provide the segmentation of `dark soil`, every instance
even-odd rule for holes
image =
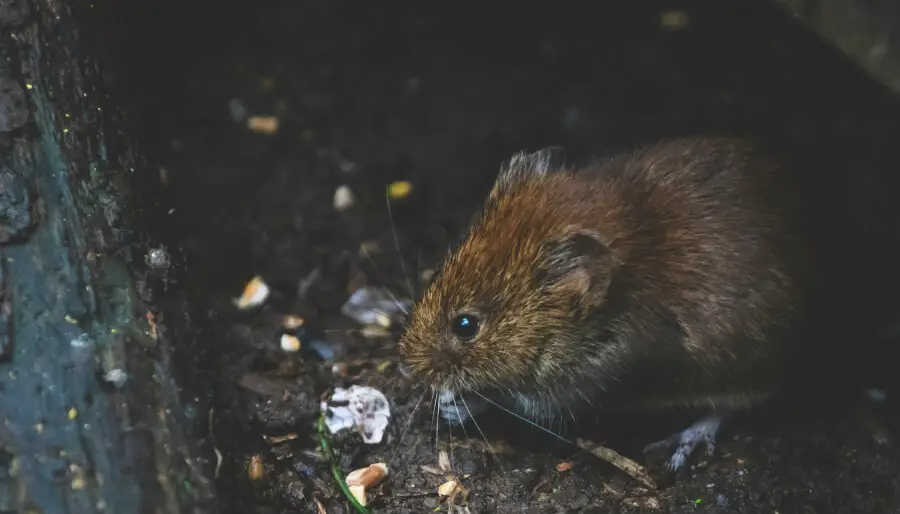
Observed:
[[[329,513],[348,510],[317,449],[315,426],[321,396],[334,386],[366,383],[386,392],[394,413],[385,443],[368,447],[355,435],[335,440],[343,473],[372,462],[390,462],[391,477],[369,494],[372,511],[417,513],[452,509],[435,491],[447,479],[421,468],[438,466],[431,405],[424,401],[402,442],[397,443],[419,397],[399,370],[395,336],[366,338],[338,311],[353,290],[364,284],[384,285],[409,298],[401,259],[419,292],[421,271],[430,269],[458,237],[495,176],[500,162],[516,149],[558,145],[573,162],[663,137],[703,132],[747,132],[771,139],[821,164],[823,175],[839,169],[852,174],[899,168],[900,104],[854,65],[766,2],[591,2],[525,5],[520,2],[358,2],[327,0],[222,3],[184,0],[123,7],[122,57],[132,90],[139,94],[144,138],[169,185],[171,207],[191,279],[184,285],[194,301],[206,306],[215,323],[211,335],[195,343],[198,369],[213,371],[211,424],[222,460],[217,475],[224,510],[241,513],[316,512],[315,497]],[[608,466],[505,416],[486,416],[481,425],[498,456],[494,459],[473,429],[437,432],[467,490],[470,512],[900,512],[900,455],[881,426],[890,421],[863,399],[856,411],[813,423],[735,424],[711,456],[651,492]],[[231,302],[257,273],[275,290],[262,309],[240,313]],[[287,355],[279,346],[279,317],[291,313],[305,318],[302,352]],[[385,185],[397,179],[412,182],[412,195],[391,205],[400,244],[395,247],[385,200]],[[279,118],[277,135],[249,131],[240,111]],[[333,207],[334,190],[343,183],[354,191],[356,204],[340,213]],[[674,27],[669,22],[671,10],[682,10],[688,24]],[[638,459],[640,445],[624,442],[615,448]],[[360,244],[377,243],[372,261],[359,253]],[[315,339],[326,341],[334,362],[316,351]],[[333,363],[351,363],[345,377],[333,372]],[[572,470],[557,472],[559,462],[573,462]],[[274,442],[270,436],[292,435],[286,442]],[[265,471],[254,479],[257,458]]]

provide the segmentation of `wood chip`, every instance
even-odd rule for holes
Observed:
[[[271,444],[279,444],[285,442],[294,440],[298,438],[298,434],[294,433],[289,433],[284,435],[278,436],[264,436],[265,440]]]
[[[247,309],[255,307],[265,302],[269,295],[270,291],[268,286],[261,277],[257,276],[251,279],[246,285],[240,298],[235,303],[239,309]]]
[[[624,456],[613,450],[602,446],[596,446],[588,441],[579,438],[576,443],[580,448],[609,463],[628,475],[645,486],[652,489],[657,489],[658,487],[654,480],[651,478],[645,468],[635,461],[629,458]]]
[[[449,472],[451,468],[450,463],[448,452],[444,450],[440,450],[438,456],[438,465],[439,469],[445,472]]]
[[[272,135],[278,132],[280,124],[280,122],[278,118],[274,116],[252,116],[247,119],[247,125],[248,129],[254,132],[268,135]]]

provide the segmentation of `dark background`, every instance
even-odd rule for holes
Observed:
[[[362,266],[369,281],[406,293],[399,257],[410,271],[432,267],[458,235],[494,178],[500,162],[515,150],[558,144],[572,161],[580,161],[658,138],[701,133],[736,133],[757,135],[800,155],[849,201],[864,198],[853,222],[867,227],[897,223],[879,216],[893,201],[899,162],[900,106],[892,94],[770,2],[447,2],[356,2],[344,0],[232,2],[162,1],[106,7],[115,20],[112,51],[121,86],[137,103],[135,122],[155,168],[165,168],[173,222],[190,271],[185,290],[213,316],[212,335],[185,345],[187,382],[216,406],[215,445],[224,455],[219,491],[229,512],[314,512],[313,495],[338,513],[340,502],[324,466],[307,453],[316,444],[310,432],[321,392],[341,381],[314,351],[285,364],[271,316],[296,311],[326,330],[352,327],[337,314]],[[560,512],[563,507],[601,512],[900,512],[900,456],[871,424],[846,415],[839,423],[729,435],[708,465],[692,468],[661,492],[647,492],[591,460],[580,458],[572,472],[557,474],[554,466],[573,452],[522,447],[496,461],[473,444],[456,447],[457,464],[470,470],[471,512]],[[418,464],[436,464],[427,415],[420,417],[400,447],[379,512],[425,512],[436,508],[436,494],[415,496],[410,491],[432,491],[443,479],[421,471]],[[371,341],[344,331],[325,332],[340,361],[378,362],[397,359],[392,339]],[[404,423],[415,399],[394,366],[383,372],[363,364],[357,382],[382,385]],[[262,274],[277,291],[265,312],[252,315],[236,313],[230,303],[253,274]],[[413,195],[393,208],[401,252],[395,252],[383,194],[385,184],[400,178],[413,182]],[[397,437],[375,449],[349,445],[343,462],[345,471],[393,454]],[[277,135],[256,134],[232,116],[229,106],[281,119]],[[350,212],[336,213],[332,205],[333,190],[343,183],[351,186],[358,200]],[[379,241],[378,271],[356,261],[359,244]],[[247,462],[258,453],[269,471],[261,482],[248,479]],[[261,436],[294,432],[300,437],[278,448],[264,443]],[[321,277],[303,299],[296,285],[318,268]],[[684,27],[665,27],[665,12],[687,15]],[[837,225],[836,245],[854,244]],[[847,270],[864,281],[868,270]]]

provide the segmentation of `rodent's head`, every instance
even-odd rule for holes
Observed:
[[[539,390],[568,372],[566,368],[579,359],[577,345],[592,336],[587,317],[603,305],[615,260],[604,236],[576,223],[587,215],[584,208],[592,194],[590,183],[578,179],[574,174],[551,164],[554,155],[547,150],[531,154],[519,153],[504,165],[480,215],[475,219],[464,242],[447,259],[421,299],[414,306],[409,325],[399,344],[413,374],[436,389],[459,392],[495,389],[507,391]]]

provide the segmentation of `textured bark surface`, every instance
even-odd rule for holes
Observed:
[[[2,282],[0,293],[0,512],[80,513],[210,512],[210,462],[201,458],[193,427],[207,424],[196,405],[183,406],[174,379],[172,343],[190,331],[187,315],[164,316],[179,303],[163,289],[178,274],[165,257],[152,263],[144,257],[159,244],[151,234],[164,234],[165,211],[153,205],[158,179],[151,176],[129,136],[128,120],[111,96],[101,69],[104,47],[93,28],[102,26],[102,17],[89,2],[50,0],[0,0],[0,247]]]

